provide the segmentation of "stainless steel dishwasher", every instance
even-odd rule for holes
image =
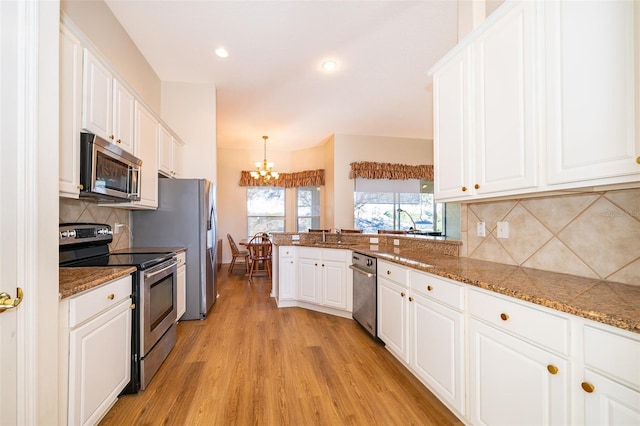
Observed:
[[[349,266],[353,271],[353,317],[375,340],[377,337],[377,262],[376,258],[353,251],[352,258],[352,265]]]

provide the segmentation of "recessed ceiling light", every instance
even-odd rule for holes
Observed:
[[[336,61],[332,60],[328,60],[322,63],[322,69],[326,71],[334,71],[337,67],[338,65]]]
[[[225,48],[221,47],[220,47],[215,50],[215,53],[218,57],[223,58],[227,58],[229,55],[228,51]]]

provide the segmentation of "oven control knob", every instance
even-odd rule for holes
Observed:
[[[108,228],[101,228],[97,230],[97,234],[100,235],[108,235],[112,234],[112,230],[111,232]]]
[[[76,231],[74,230],[68,230],[60,233],[60,237],[63,238],[70,238],[76,237]]]

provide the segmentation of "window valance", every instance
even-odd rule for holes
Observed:
[[[352,179],[359,177],[369,179],[396,179],[400,180],[413,179],[423,179],[429,181],[433,181],[434,177],[434,172],[433,165],[409,165],[389,163],[367,162],[354,162],[350,164],[351,168],[349,176]]]
[[[269,182],[259,182],[252,178],[249,171],[241,171],[240,186],[274,186],[287,188],[307,186],[317,186],[325,184],[325,169],[318,169],[289,173],[279,173],[279,179]]]

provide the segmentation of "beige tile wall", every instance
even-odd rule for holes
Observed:
[[[461,238],[464,243],[461,250],[462,256],[587,277],[605,279],[640,286],[640,189],[588,193],[540,198],[466,204],[461,207]],[[497,221],[509,222],[509,239],[497,239]],[[476,236],[476,222],[486,222],[486,238]]]
[[[130,247],[130,212],[127,210],[101,206],[94,202],[64,198],[59,198],[59,223],[70,223],[79,222],[109,224],[115,230],[115,223],[122,223],[126,225],[119,234],[113,234],[113,241],[110,245],[110,250],[116,250]]]

